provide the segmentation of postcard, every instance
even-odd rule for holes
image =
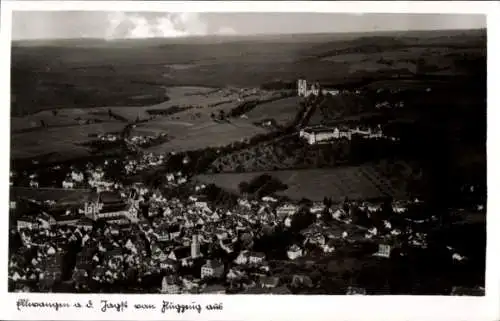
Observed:
[[[499,320],[500,312],[497,217],[499,195],[494,192],[495,164],[496,111],[489,107],[497,103],[498,49],[498,4],[494,2],[267,2],[7,1],[2,9],[2,98],[8,108],[4,108],[4,176],[3,203],[8,214],[3,216],[2,271],[0,277],[5,293],[0,314],[3,320],[357,320],[362,319]]]

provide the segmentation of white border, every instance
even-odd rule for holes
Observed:
[[[258,319],[287,320],[357,320],[364,318],[371,320],[489,320],[500,320],[499,271],[498,254],[500,253],[497,228],[500,219],[496,213],[500,208],[498,190],[494,182],[500,181],[500,173],[493,164],[500,164],[500,155],[494,147],[495,139],[500,134],[498,125],[500,100],[497,80],[500,62],[492,57],[500,57],[500,7],[498,3],[485,1],[479,2],[400,1],[388,2],[383,1],[351,2],[338,1],[304,2],[300,1],[280,2],[265,1],[253,2],[192,1],[186,2],[92,1],[2,1],[1,25],[0,93],[3,103],[0,131],[4,139],[0,141],[4,155],[8,155],[10,133],[9,129],[10,65],[11,16],[12,10],[27,11],[52,11],[59,10],[110,11],[118,8],[122,11],[219,12],[332,12],[373,13],[442,13],[487,14],[488,30],[488,176],[488,202],[486,298],[447,297],[377,296],[364,297],[344,296],[222,296],[200,295],[194,296],[126,295],[111,295],[105,296],[112,300],[128,299],[130,303],[150,302],[160,304],[162,299],[188,304],[194,301],[201,303],[224,302],[224,312],[212,313],[206,311],[201,314],[188,313],[182,314],[162,314],[157,311],[149,313],[133,313],[130,307],[127,312],[102,313],[97,309],[53,313],[49,310],[26,310],[20,314],[16,309],[16,300],[21,297],[36,301],[50,299],[46,294],[7,294],[7,260],[8,233],[2,233],[0,261],[5,269],[0,269],[0,284],[5,294],[1,300],[0,319],[7,320],[27,319],[32,320],[139,320],[181,319],[196,320],[254,320]],[[51,294],[50,300],[99,300],[101,295],[69,295]],[[0,181],[7,182],[8,156],[3,156],[2,160],[3,166],[0,172]],[[7,204],[8,191],[6,182],[2,187],[0,203]],[[2,226],[8,226],[8,214],[1,215]]]

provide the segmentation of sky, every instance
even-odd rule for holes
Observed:
[[[33,39],[79,38],[83,37],[109,39],[221,35],[234,35],[320,33],[359,32],[382,31],[457,29],[471,29],[486,28],[486,16],[469,14],[352,14],[330,13],[186,13],[135,12],[73,11],[13,11],[12,24],[12,40]]]

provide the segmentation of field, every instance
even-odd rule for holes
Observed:
[[[269,119],[274,119],[278,125],[286,126],[289,123],[294,119],[299,109],[299,104],[300,98],[296,96],[277,100],[271,102],[260,104],[249,112],[245,114],[251,122],[258,122]]]
[[[57,153],[63,158],[84,156],[88,154],[88,149],[79,145],[94,139],[91,134],[115,132],[121,131],[128,122],[141,121],[130,135],[156,135],[162,133],[167,133],[171,140],[163,144],[151,147],[150,152],[160,152],[181,151],[229,144],[266,131],[252,124],[250,120],[238,119],[231,119],[227,122],[216,122],[211,118],[212,114],[218,115],[222,111],[227,114],[240,103],[237,99],[271,99],[279,93],[260,90],[229,88],[214,88],[187,86],[165,88],[170,100],[156,105],[137,107],[106,107],[84,108],[66,108],[54,110],[43,110],[36,113],[23,116],[15,116],[11,117],[12,148],[11,157],[15,159],[39,156],[44,154]],[[147,111],[163,111],[177,107],[185,108],[166,116],[152,114]],[[95,124],[88,124],[89,120]],[[108,115],[111,110],[112,116]]]
[[[347,197],[352,200],[363,199],[374,199],[388,195],[402,197],[404,197],[404,191],[398,189],[394,189],[390,181],[385,178],[371,165],[364,165],[353,167],[345,167],[330,169],[293,170],[264,172],[242,173],[227,173],[208,175],[200,175],[195,178],[203,183],[212,183],[223,188],[234,192],[238,192],[238,184],[243,181],[249,181],[253,178],[262,174],[266,173],[281,180],[284,184],[288,185],[288,189],[282,192],[282,194],[293,199],[297,199],[306,198],[315,201],[323,200],[324,197],[330,197],[337,202],[341,202]]]
[[[253,125],[241,120],[232,120],[228,123],[220,123],[212,121],[208,121],[200,125],[195,125],[188,123],[161,121],[157,128],[152,124],[146,124],[148,129],[155,128],[159,131],[165,132],[173,138],[165,143],[148,149],[149,151],[157,153],[186,151],[199,149],[207,147],[217,147],[226,145],[238,141],[250,138],[258,134],[265,133],[266,130]]]
[[[56,153],[62,156],[62,158],[88,155],[88,149],[79,145],[82,143],[96,139],[91,137],[93,135],[119,131],[123,129],[125,125],[116,121],[110,123],[103,123],[65,127],[42,128],[37,130],[11,134],[11,158],[13,159],[34,157],[46,154]]]
[[[63,189],[41,188],[37,189],[16,187],[10,187],[10,199],[15,200],[26,199],[38,201],[42,201],[51,200],[56,202],[59,204],[66,204],[71,205],[82,204],[87,199],[91,197],[91,190],[76,189],[72,190]]]

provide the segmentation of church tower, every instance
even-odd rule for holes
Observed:
[[[307,81],[303,79],[299,79],[297,82],[298,97],[299,96],[307,96]]]
[[[191,246],[191,258],[194,259],[200,257],[200,249],[199,238],[197,234],[193,234]]]

